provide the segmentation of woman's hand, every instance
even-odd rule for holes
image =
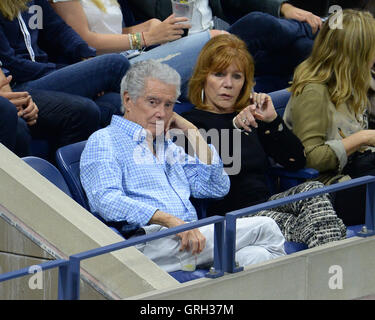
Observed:
[[[250,97],[250,105],[245,108],[234,118],[234,122],[238,129],[242,128],[251,133],[251,127],[258,127],[256,120],[260,120],[266,122],[271,122],[276,119],[277,115],[273,105],[271,97],[269,95],[262,93],[257,93],[253,92]]]
[[[276,111],[275,111],[271,97],[269,95],[262,93],[255,93],[255,92],[251,94],[250,98],[250,102],[253,107],[254,111],[253,114],[256,119],[269,123],[276,119],[277,115]]]
[[[167,42],[176,40],[181,38],[183,34],[183,29],[190,29],[192,25],[186,23],[189,19],[185,17],[175,17],[173,13],[172,15],[167,18],[162,22],[158,23],[155,21],[151,24],[150,29],[146,32],[144,32],[144,36],[147,46],[166,43]]]

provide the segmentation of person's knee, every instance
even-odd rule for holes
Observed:
[[[280,229],[275,220],[269,217],[267,217],[263,216],[258,218],[262,218],[263,222],[263,228],[267,230],[265,231],[268,232],[279,235],[281,233]]]
[[[274,258],[274,257],[271,252],[270,252],[265,248],[260,246],[252,245],[254,246],[250,246],[243,248],[237,252],[236,257],[236,261],[239,265],[240,267],[244,267],[250,265],[264,262]]]
[[[81,139],[86,139],[94,132],[99,128],[101,113],[99,108],[93,100],[86,98],[81,97],[77,97],[72,104],[75,107],[70,109],[69,114],[70,112],[69,119],[70,123],[69,127],[73,130],[77,130],[77,132],[80,132]]]
[[[78,107],[78,111],[80,115],[80,120],[85,122],[88,131],[91,133],[97,130],[99,127],[100,120],[101,114],[100,110],[98,106],[94,101],[89,99],[84,99],[86,100],[84,104],[82,104]]]
[[[17,121],[17,110],[15,106],[7,99],[0,97],[0,111],[2,118],[2,120],[8,119],[12,119],[13,123]]]
[[[121,74],[125,75],[126,71],[129,69],[130,65],[129,61],[124,55],[115,53],[110,53],[112,54],[108,54],[104,55],[109,62],[113,68],[112,67],[112,71],[116,71],[121,73]]]
[[[266,27],[268,28],[275,27],[279,26],[279,19],[267,13],[265,13],[256,11],[248,14],[242,18],[238,21],[242,24],[246,24],[246,26],[253,27],[257,29],[259,29],[259,27]]]

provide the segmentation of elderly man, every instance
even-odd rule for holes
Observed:
[[[92,212],[96,212],[108,222],[125,221],[131,226],[140,227],[147,233],[177,226],[197,220],[197,214],[189,198],[216,198],[224,196],[229,191],[229,178],[223,169],[223,165],[214,147],[206,144],[196,127],[173,111],[174,103],[179,95],[180,77],[176,71],[168,66],[152,60],[147,60],[133,65],[122,81],[121,90],[125,112],[124,117],[114,116],[109,126],[96,132],[90,137],[82,154],[80,165],[82,184],[86,192]],[[138,246],[138,249],[168,272],[179,270],[194,254],[198,265],[213,262],[213,225],[201,228],[187,231]],[[237,261],[242,266],[267,260],[285,254],[283,246],[284,238],[273,220],[263,217],[239,219],[237,226]],[[168,138],[168,129],[177,129],[183,132],[193,147],[195,155],[189,156]]]

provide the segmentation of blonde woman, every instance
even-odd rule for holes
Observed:
[[[1,0],[0,5],[0,59],[4,68],[8,70],[13,77],[12,88],[17,91],[28,91],[38,89],[62,92],[79,96],[88,100],[86,104],[88,111],[100,117],[101,125],[106,127],[114,113],[121,114],[121,101],[119,93],[120,83],[129,66],[127,58],[118,54],[109,54],[95,57],[96,51],[87,45],[85,41],[57,15],[46,0]],[[64,62],[53,59],[57,55],[64,58]]]
[[[319,170],[321,174],[319,180],[328,184],[368,174],[375,174],[375,155],[372,150],[375,145],[375,130],[367,130],[367,123],[366,108],[368,104],[367,92],[370,86],[371,70],[375,60],[375,20],[370,13],[351,10],[343,10],[342,28],[331,28],[328,20],[323,26],[315,41],[312,52],[308,59],[299,65],[295,72],[292,85],[290,89],[292,96],[287,106],[284,116],[286,122],[300,139],[305,147],[307,162],[307,166]],[[343,219],[346,224],[358,224],[364,222],[363,206],[365,201],[363,190],[359,189],[354,192],[338,193],[336,199],[344,209],[339,212],[347,214]]]
[[[162,61],[178,71],[182,79],[182,97],[186,97],[187,89],[187,83],[200,50],[211,37],[221,33],[217,30],[206,31],[187,37],[182,37],[184,28],[192,27],[187,22],[187,18],[181,17],[177,18],[172,15],[163,21],[152,19],[140,24],[130,26],[124,15],[130,11],[122,11],[116,0],[50,0],[52,7],[88,44],[96,49],[99,54],[111,52],[124,52],[132,64],[139,61],[151,59]],[[144,52],[143,49],[161,44],[165,44]]]

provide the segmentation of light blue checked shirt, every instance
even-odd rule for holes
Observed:
[[[99,214],[107,221],[126,221],[130,224],[141,226],[146,226],[157,209],[166,212],[188,222],[197,220],[197,215],[195,209],[189,200],[190,195],[196,198],[216,198],[225,196],[228,192],[230,185],[229,178],[223,168],[223,164],[214,147],[210,145],[213,155],[211,165],[207,165],[199,161],[198,157],[193,158],[187,155],[183,148],[176,145],[169,139],[162,140],[162,143],[156,143],[156,158],[152,153],[146,143],[146,131],[139,125],[120,116],[113,116],[111,123],[108,127],[99,130],[91,135],[81,156],[80,167],[81,181],[89,202],[91,211]]]

